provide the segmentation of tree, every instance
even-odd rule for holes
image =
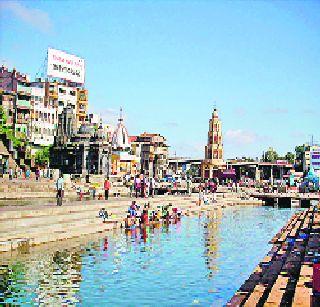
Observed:
[[[285,156],[285,160],[286,160],[290,163],[294,163],[295,161],[295,157],[294,153],[290,152],[287,152]]]
[[[14,129],[11,127],[7,125],[7,115],[5,111],[1,105],[0,108],[0,134],[5,134],[7,139],[11,140],[14,148],[17,148],[23,145],[24,140],[15,136]]]
[[[268,162],[273,162],[279,159],[279,156],[275,150],[271,147],[269,147],[269,149],[264,153],[263,157],[263,161]]]
[[[302,162],[303,160],[303,155],[305,151],[305,147],[304,145],[300,145],[295,147],[296,158],[298,162]]]
[[[35,155],[35,162],[37,165],[41,165],[43,166],[48,164],[50,160],[50,153],[49,155],[50,150],[50,146],[46,146],[38,150]]]

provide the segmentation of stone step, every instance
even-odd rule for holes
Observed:
[[[32,217],[39,216],[51,215],[60,214],[68,214],[81,211],[92,210],[98,210],[102,207],[109,208],[120,206],[127,208],[132,201],[128,199],[120,199],[116,202],[112,201],[112,202],[101,200],[94,200],[83,202],[76,202],[76,204],[64,203],[63,206],[59,207],[53,205],[49,205],[48,207],[43,206],[36,208],[29,206],[23,207],[18,209],[14,208],[11,210],[6,210],[0,211],[0,221],[12,218]],[[194,203],[196,198],[179,199],[179,203],[176,203],[177,198],[175,197],[163,199],[159,197],[160,198],[148,199],[137,199],[137,204],[142,205],[149,203],[153,206],[164,204],[173,203],[179,206],[183,206],[186,204],[190,204]]]
[[[14,239],[18,239],[23,238],[32,239],[36,236],[40,235],[48,234],[59,231],[64,231],[67,229],[71,229],[83,226],[94,225],[98,223],[102,223],[102,219],[96,216],[92,217],[78,220],[68,220],[64,222],[57,223],[48,225],[42,225],[33,227],[23,228],[15,230],[0,234],[0,241],[6,241]]]
[[[32,217],[18,218],[9,219],[1,221],[1,232],[9,234],[10,232],[19,230],[20,228],[37,227],[62,223],[69,221],[74,221],[88,219],[92,218],[98,215],[99,210],[102,206],[98,209],[90,208],[90,210],[75,212],[67,214],[61,214],[41,216]],[[118,216],[124,216],[126,212],[123,207],[115,207],[113,208],[107,209],[109,215]]]
[[[47,233],[35,233],[32,237],[24,236],[10,240],[0,240],[0,252],[5,252],[16,249],[21,248],[22,243],[25,243],[25,245],[31,246],[49,242],[53,242],[55,241],[69,239],[74,237],[78,237],[89,234],[111,230],[116,227],[116,223],[102,223],[100,220],[100,223],[85,225],[79,225],[81,226],[73,225],[70,227],[66,227],[62,230],[57,230]]]

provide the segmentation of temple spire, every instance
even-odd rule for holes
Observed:
[[[123,121],[122,112],[123,110],[121,106],[120,108],[120,113],[119,122],[122,122]]]

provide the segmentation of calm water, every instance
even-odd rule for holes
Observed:
[[[166,227],[148,229],[144,232],[121,233],[111,234],[102,239],[69,248],[44,249],[12,259],[1,259],[0,274],[0,302],[24,305],[44,305],[57,306],[62,305],[105,306],[172,306],[201,305],[223,306],[249,275],[270,248],[268,241],[286,222],[293,212],[291,209],[278,209],[263,207],[228,207],[209,217],[184,217],[180,223]]]

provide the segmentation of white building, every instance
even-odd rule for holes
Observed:
[[[46,98],[45,93],[45,82],[37,81],[39,82],[31,82],[31,117],[30,130],[31,142],[37,145],[41,145],[46,146],[54,144],[54,136],[56,132],[57,123],[56,110],[53,102]]]
[[[58,107],[57,109],[58,115],[62,113],[63,109],[67,107],[67,106],[71,106],[73,110],[74,114],[76,114],[77,110],[77,89],[74,87],[69,86],[60,84],[57,85],[58,99]]]
[[[311,165],[316,172],[320,172],[320,146],[318,145],[309,145],[305,146],[305,149],[303,157],[303,171],[305,172],[309,171]]]

